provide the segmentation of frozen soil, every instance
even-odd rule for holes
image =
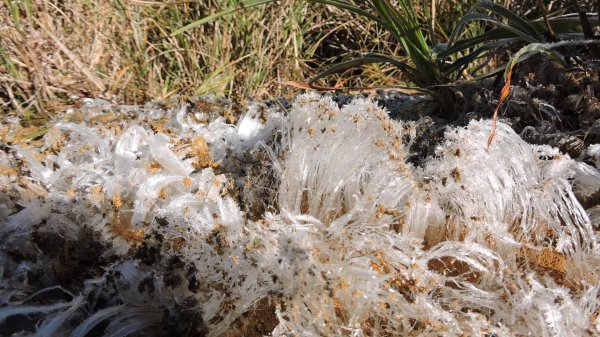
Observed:
[[[452,126],[428,112],[427,99],[390,92],[375,97],[387,110],[362,97],[303,95],[293,101],[263,102],[242,107],[225,100],[202,98],[149,103],[145,106],[114,106],[102,100],[88,100],[52,121],[46,133],[24,137],[35,129],[23,129],[17,119],[4,118],[0,131],[3,144],[0,153],[0,335],[93,336],[203,336],[322,335],[326,336],[487,335],[593,336],[600,333],[600,254],[598,243],[600,220],[600,147],[597,138],[593,81],[576,93],[588,92],[579,105],[583,113],[572,112],[550,93],[540,96],[539,76],[516,88],[493,145],[487,150],[484,144],[490,131],[490,101],[482,100],[465,119]],[[561,147],[563,137],[574,137],[583,143],[578,149]],[[483,87],[473,95],[483,95],[489,90]],[[412,121],[406,119],[407,110],[412,111]]]

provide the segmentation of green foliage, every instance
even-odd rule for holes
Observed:
[[[336,64],[315,77],[311,83],[326,76],[352,68],[371,63],[390,63],[405,73],[408,79],[423,91],[431,93],[434,98],[440,102],[446,116],[452,118],[457,117],[452,90],[449,86],[465,69],[470,67],[478,60],[514,43],[539,43],[548,42],[545,33],[546,28],[542,20],[529,21],[520,17],[506,8],[488,1],[478,1],[459,21],[445,44],[437,43],[433,13],[435,2],[427,2],[418,10],[411,0],[368,0],[362,7],[351,1],[343,0],[308,0],[310,2],[333,6],[346,10],[377,24],[387,30],[400,45],[405,53],[404,57],[392,57],[383,55],[371,54]],[[175,31],[171,36],[176,36],[188,30],[240,10],[276,1],[274,0],[248,0],[235,7],[226,9],[189,24]],[[575,18],[551,18],[551,22],[556,33],[571,32],[581,32],[581,26]],[[474,24],[482,25],[488,29],[473,36],[464,33]]]
[[[455,56],[460,56],[445,69],[447,75],[465,68],[475,60],[496,52],[500,49],[516,43],[545,43],[552,42],[548,33],[548,28],[542,19],[531,21],[525,20],[503,7],[488,1],[480,1],[472,7],[468,14],[462,17],[450,38],[447,48],[440,52],[438,56],[443,58]],[[578,17],[559,17],[549,18],[549,22],[553,30],[558,36],[578,39],[583,38],[582,25]],[[461,38],[467,26],[476,21],[490,23],[493,28],[479,35],[468,38]],[[598,20],[593,18],[592,23],[598,24]],[[495,13],[497,17],[492,16]],[[500,71],[505,67],[501,67]]]
[[[409,80],[424,91],[430,92],[434,98],[440,102],[446,116],[452,119],[457,117],[455,102],[450,84],[479,60],[515,44],[548,43],[552,39],[568,34],[581,34],[584,27],[581,21],[573,17],[555,17],[531,21],[523,18],[503,7],[489,1],[479,1],[461,18],[452,32],[446,44],[437,43],[434,18],[435,2],[424,1],[424,5],[419,12],[411,0],[368,0],[362,7],[351,1],[343,0],[307,0],[312,2],[344,9],[375,23],[387,30],[402,47],[407,57],[403,59],[382,55],[372,54],[339,63],[318,75],[310,83],[329,75],[366,64],[383,62],[392,64],[406,74]],[[276,0],[248,0],[235,7],[226,9],[183,27],[172,34],[177,35],[208,22],[237,11],[275,1]],[[474,24],[486,28],[473,36],[464,33]],[[501,68],[483,75],[495,74],[507,67]]]
[[[368,20],[375,22],[387,30],[403,47],[411,61],[411,64],[398,60],[379,55],[362,58],[353,62],[362,64],[371,63],[376,59],[382,62],[390,62],[399,67],[406,72],[410,80],[419,86],[424,88],[440,82],[438,67],[433,64],[435,57],[425,37],[425,32],[420,29],[421,23],[417,13],[410,0],[398,0],[399,10],[386,0],[369,0],[368,4],[373,13],[363,9],[348,1],[338,0],[309,0],[307,1],[327,5],[331,5],[351,12]],[[267,3],[276,2],[276,0],[250,0],[241,3],[239,6],[226,9],[189,24],[173,32],[170,36],[175,36],[206,23],[238,11]],[[350,65],[350,63],[334,69],[347,69],[346,65]],[[330,69],[327,74],[333,73]]]

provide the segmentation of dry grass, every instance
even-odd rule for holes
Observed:
[[[11,9],[13,2],[5,1],[0,9],[0,34],[2,53],[0,85],[5,93],[2,98],[5,111],[13,109],[22,114],[60,111],[72,96],[102,97],[127,103],[139,103],[150,98],[166,98],[178,93],[194,95],[212,92],[223,95],[262,95],[272,92],[281,78],[302,76],[304,64],[302,35],[310,28],[311,18],[305,15],[305,7],[301,0],[288,0],[280,7],[271,6],[246,12],[234,18],[202,27],[178,37],[168,37],[172,31],[219,8],[229,5],[233,1],[216,0],[200,3],[182,1],[167,3],[139,0],[94,2],[83,0],[54,1],[44,0],[32,3],[30,11],[26,10],[22,1],[16,16]]]
[[[401,51],[388,35],[373,24],[355,18],[346,12],[332,7],[308,4],[306,0],[283,0],[278,3],[239,12],[235,16],[196,28],[176,37],[169,37],[170,33],[191,22],[223,8],[238,4],[239,0],[180,1],[126,0],[100,1],[78,0],[25,0],[19,1],[3,0],[0,5],[0,112],[20,115],[30,122],[63,110],[75,102],[74,97],[101,97],[118,103],[137,104],[155,98],[167,98],[177,94],[196,95],[212,93],[237,99],[246,97],[263,98],[278,96],[291,97],[297,90],[280,84],[288,80],[306,81],[328,64],[367,52],[377,52],[390,55],[402,55]],[[373,65],[360,70],[351,71],[329,79],[327,85],[382,85],[402,82],[403,76],[393,66]],[[462,0],[463,7],[475,0]],[[453,0],[442,2],[441,9]]]

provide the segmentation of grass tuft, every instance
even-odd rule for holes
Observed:
[[[40,115],[46,115],[63,109],[73,102],[74,97],[100,97],[127,104],[137,104],[155,98],[167,98],[177,94],[193,95],[210,93],[237,98],[247,96],[264,97],[268,94],[286,95],[285,88],[280,88],[278,82],[289,79],[304,79],[307,59],[304,36],[318,36],[310,29],[318,29],[315,17],[323,13],[308,11],[304,0],[285,0],[278,4],[239,13],[235,17],[175,36],[175,30],[207,15],[219,8],[236,4],[235,0],[211,0],[204,2],[125,0],[94,2],[83,0],[68,0],[61,2],[45,0],[35,2],[3,0],[0,5],[0,80],[2,107],[4,113],[15,113],[28,108]],[[7,87],[11,88],[14,98],[9,97]]]

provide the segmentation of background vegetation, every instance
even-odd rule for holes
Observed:
[[[3,0],[0,4],[0,112],[22,115],[32,120],[50,115],[73,104],[77,97],[100,97],[119,103],[138,104],[154,98],[167,98],[177,94],[196,95],[211,93],[236,99],[290,96],[297,90],[280,84],[289,80],[306,82],[329,65],[351,57],[373,52],[402,58],[402,50],[388,34],[371,22],[358,19],[349,12],[332,7],[308,3],[304,0],[285,0],[239,12],[233,16],[204,25],[175,36],[169,35],[177,29],[219,10],[239,4],[240,0],[169,1],[134,0],[93,1],[87,0]],[[403,83],[406,79],[393,65],[373,64],[328,78],[324,85],[371,86]],[[440,0],[436,2],[436,33],[441,41],[446,40],[454,25],[476,0]],[[503,5],[508,5],[525,15],[536,15],[536,0],[514,3],[510,1],[497,1]],[[549,11],[564,5],[558,1],[545,1]],[[419,4],[431,5],[432,1],[414,1],[419,12]],[[363,1],[355,0],[359,7]]]

